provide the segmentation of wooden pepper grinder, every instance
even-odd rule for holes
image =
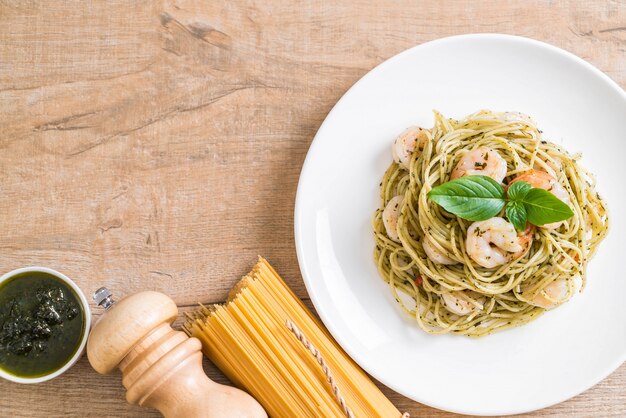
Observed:
[[[173,330],[170,324],[178,317],[177,305],[167,296],[158,292],[146,291],[131,295],[116,303],[112,299],[109,290],[101,287],[94,294],[95,301],[107,310],[91,331],[87,346],[87,354],[92,367],[101,374],[107,374],[118,366],[123,374],[122,382],[126,389],[126,398],[129,403],[156,408],[167,418],[217,418],[222,417],[261,418],[268,417],[260,404],[249,395],[241,390],[214,382],[207,377],[202,368],[201,342],[197,339],[188,337],[185,333]]]

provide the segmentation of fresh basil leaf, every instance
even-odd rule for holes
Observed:
[[[510,200],[515,201],[521,200],[525,197],[528,192],[532,187],[530,184],[524,181],[518,181],[511,184],[508,189],[507,195]]]
[[[528,221],[535,225],[542,225],[556,222],[568,219],[574,214],[570,207],[551,193],[543,189],[537,188],[531,188],[523,199],[523,201],[527,214]]]
[[[440,185],[432,189],[428,194],[428,198],[441,206],[449,212],[467,220],[478,221],[489,219],[497,215],[503,208],[505,204],[505,195],[504,190],[501,185],[490,177],[478,175],[472,175],[453,180]]]
[[[510,223],[514,226],[517,231],[523,231],[526,227],[527,217],[527,213],[525,207],[523,203],[514,201],[511,201],[507,203],[505,211],[507,217]]]

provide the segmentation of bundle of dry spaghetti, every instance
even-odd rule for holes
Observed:
[[[250,392],[265,408],[271,417],[390,417],[399,418],[401,414],[368,377],[342,350],[318,321],[287,286],[265,259],[259,257],[259,261],[254,267],[231,291],[225,305],[215,305],[204,307],[189,317],[183,328],[188,334],[201,340],[204,352],[234,383]]]

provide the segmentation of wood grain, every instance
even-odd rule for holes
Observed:
[[[298,295],[307,301],[296,258],[293,234],[293,205],[300,167],[317,128],[338,98],[369,69],[406,48],[443,36],[474,32],[501,32],[531,37],[565,48],[594,64],[624,87],[626,83],[626,4],[622,1],[483,1],[371,2],[363,0],[294,2],[229,0],[133,2],[119,0],[82,2],[0,0],[0,195],[0,272],[35,263],[58,269],[74,279],[88,293],[105,284],[119,296],[148,288],[169,293],[182,308],[201,302],[219,302],[260,253],[271,260]],[[0,416],[150,416],[154,413],[125,404],[119,375],[98,376],[84,359],[64,377],[32,387],[0,382]],[[532,416],[626,416],[626,365],[583,395]],[[446,417],[450,415],[418,404],[384,389],[398,406],[416,416]],[[211,378],[225,380],[210,364],[205,367]]]

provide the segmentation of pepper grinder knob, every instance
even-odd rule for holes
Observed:
[[[98,289],[93,293],[93,298],[98,306],[100,306],[107,310],[116,302],[112,298],[112,294],[106,287],[102,287]]]

